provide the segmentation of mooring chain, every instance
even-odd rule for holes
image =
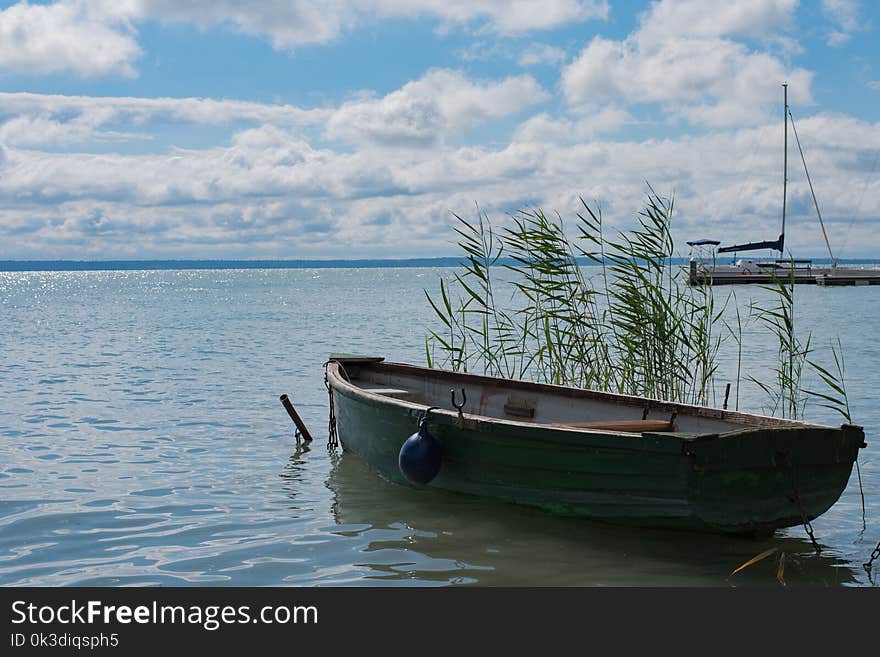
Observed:
[[[327,446],[329,450],[334,450],[338,445],[338,438],[335,413],[333,391],[328,379],[327,370],[330,361],[324,362],[324,384],[327,389],[329,398],[329,414],[328,437]]]
[[[870,557],[868,561],[862,565],[868,576],[870,580],[872,576],[872,566],[874,561],[880,558],[880,540],[877,545],[872,552]]]
[[[821,548],[816,539],[814,533],[812,526],[808,518],[804,507],[801,498],[797,484],[795,466],[789,455],[789,464],[791,468],[791,474],[794,500],[798,506],[805,531],[806,531],[817,554],[821,553]]]

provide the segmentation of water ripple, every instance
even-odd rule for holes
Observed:
[[[3,273],[0,277],[0,400],[0,585],[171,586],[208,585],[433,586],[456,585],[776,585],[772,567],[759,565],[732,578],[731,570],[772,544],[793,556],[786,574],[789,584],[865,585],[861,566],[877,538],[862,531],[859,492],[854,478],[837,505],[812,524],[825,549],[818,558],[798,527],[759,542],[624,529],[553,517],[493,501],[405,488],[382,480],[357,458],[326,453],[327,399],[320,367],[331,350],[378,352],[394,360],[423,362],[424,330],[433,320],[421,292],[442,270],[380,270],[287,270]],[[867,430],[869,446],[880,427],[880,413],[871,383],[880,352],[865,327],[877,324],[876,289],[798,290],[799,306],[817,345],[839,331],[847,349],[852,405]],[[880,462],[870,447],[862,456],[862,473],[869,519],[880,513]],[[296,449],[291,425],[277,399],[286,391],[315,435],[317,447]],[[747,344],[748,360],[758,369],[769,346],[756,337]],[[847,318],[845,324],[816,318]]]

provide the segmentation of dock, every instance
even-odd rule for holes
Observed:
[[[688,284],[693,286],[698,285],[718,285],[771,284],[778,280],[800,284],[812,284],[827,287],[880,285],[880,267],[851,267],[811,266],[807,260],[796,261],[795,265],[782,265],[783,260],[771,265],[760,263],[756,266],[721,265],[711,268],[695,260],[691,260],[689,269]]]
[[[872,274],[851,274],[840,272],[829,274],[823,274],[815,277],[816,284],[822,286],[853,286],[880,285],[880,272]]]

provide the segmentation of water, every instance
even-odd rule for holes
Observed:
[[[385,482],[354,456],[326,452],[327,398],[321,365],[331,351],[377,353],[393,360],[423,363],[425,328],[433,323],[422,289],[436,289],[437,278],[451,269],[385,269],[0,272],[0,585],[642,585],[776,586],[774,557],[732,576],[733,568],[771,546],[786,554],[785,582],[789,585],[870,585],[861,566],[880,537],[880,468],[877,457],[880,407],[874,399],[880,351],[875,335],[880,312],[878,289],[797,287],[797,315],[820,346],[839,333],[846,350],[850,399],[856,419],[865,426],[869,445],[860,458],[868,524],[863,532],[857,475],[835,506],[812,524],[824,551],[816,557],[802,528],[792,528],[760,540],[674,532],[617,528],[587,521],[560,518],[498,502],[435,491],[419,491]],[[768,337],[750,328],[744,352],[745,374],[764,375],[775,354]],[[277,397],[286,391],[317,439],[311,449],[297,450],[290,421]],[[757,392],[745,389],[740,406],[760,411]],[[810,419],[839,423],[830,411],[812,408]],[[749,287],[737,290],[740,300],[768,293]],[[722,364],[727,377],[735,369],[729,357]]]

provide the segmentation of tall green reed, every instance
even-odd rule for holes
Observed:
[[[576,239],[568,238],[561,215],[548,215],[539,209],[519,211],[511,217],[511,224],[498,233],[483,212],[474,223],[456,215],[459,244],[466,256],[461,270],[453,276],[458,295],[452,298],[449,287],[441,280],[439,299],[425,292],[444,329],[431,332],[426,341],[429,364],[499,375],[696,403],[707,403],[711,394],[721,336],[715,329],[724,307],[717,309],[711,288],[685,286],[682,272],[670,265],[675,252],[670,227],[674,203],[651,190],[636,229],[607,238],[600,213],[581,199],[584,212],[576,214]],[[509,278],[504,285],[511,295],[511,302],[499,304],[492,266],[503,258]],[[585,260],[600,265],[601,275],[587,278],[581,264]]]
[[[810,357],[814,350],[811,331],[802,338],[796,326],[794,264],[792,261],[786,276],[773,276],[773,283],[762,288],[772,293],[773,303],[769,308],[754,302],[750,305],[750,313],[776,337],[777,352],[772,369],[774,380],[770,383],[763,382],[752,376],[747,377],[765,392],[770,402],[770,412],[791,419],[803,419],[809,399],[817,400],[819,406],[832,410],[843,417],[848,424],[852,421],[845,381],[845,363],[842,345],[839,339],[830,348],[835,366],[835,373]],[[825,386],[825,392],[803,388],[804,377],[808,371],[817,376]]]
[[[839,411],[847,408],[842,353],[833,349],[838,375],[810,360],[811,336],[800,339],[794,317],[794,279],[779,279],[765,288],[774,294],[769,308],[753,301],[744,319],[732,294],[716,301],[713,285],[688,285],[687,272],[672,263],[675,253],[671,230],[674,202],[649,188],[644,208],[637,215],[635,228],[608,236],[600,209],[583,201],[574,221],[574,237],[569,237],[562,216],[534,209],[517,211],[499,231],[479,208],[474,222],[457,215],[455,231],[465,259],[450,281],[440,280],[439,294],[424,293],[442,325],[427,336],[425,345],[428,365],[505,377],[590,388],[700,405],[715,404],[720,347],[730,337],[737,343],[736,409],[739,405],[744,325],[753,319],[775,336],[777,346],[772,383],[748,376],[768,396],[771,412],[792,419],[802,417],[808,395]],[[803,390],[801,383],[806,366],[813,368],[829,389],[825,394]],[[724,316],[732,298],[735,309],[735,327]],[[584,262],[596,265],[591,276],[582,266]]]
[[[751,313],[775,336],[777,345],[777,356],[773,363],[774,382],[770,383],[763,382],[753,376],[748,377],[765,392],[770,402],[771,414],[779,414],[784,418],[797,419],[802,417],[806,402],[806,398],[802,390],[802,381],[807,358],[811,352],[811,333],[803,341],[797,333],[795,319],[795,292],[794,271],[793,264],[787,277],[773,276],[773,284],[760,287],[772,293],[775,301],[771,307],[764,307],[755,302],[750,305]]]

